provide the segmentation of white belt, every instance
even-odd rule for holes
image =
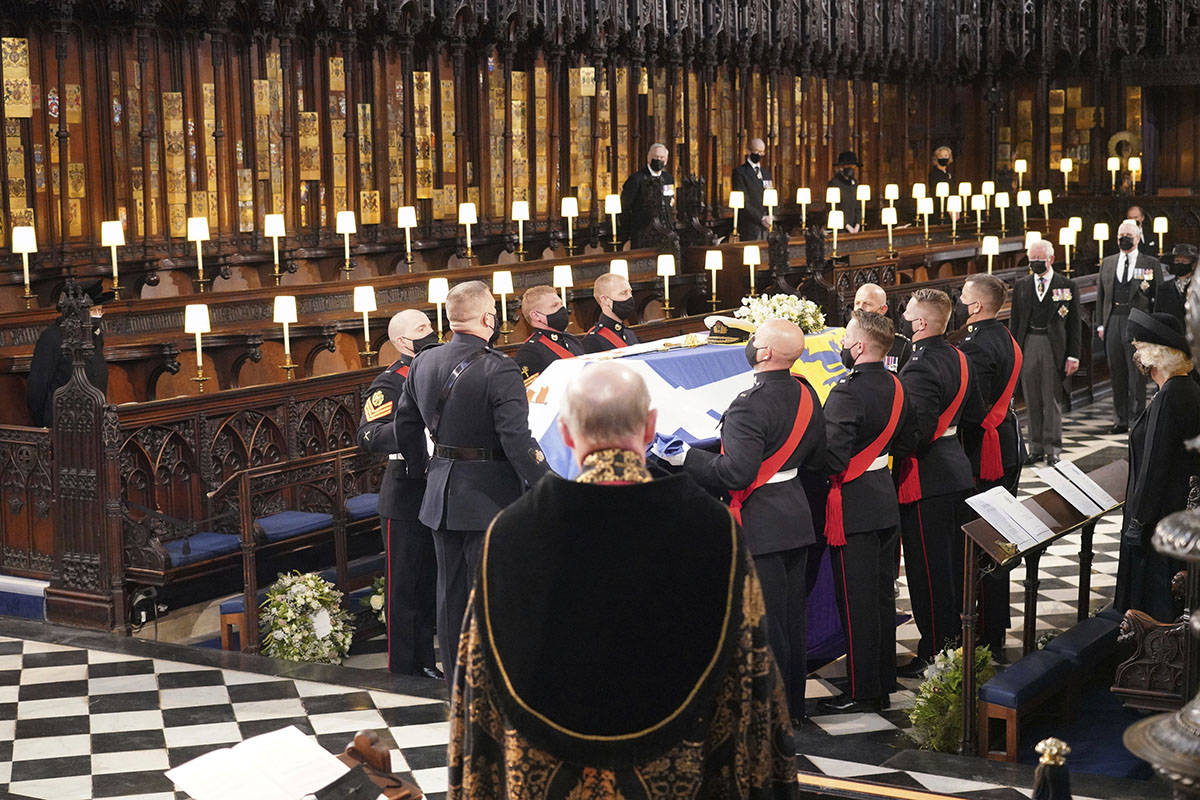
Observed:
[[[781,483],[792,480],[798,476],[798,469],[796,468],[778,472],[765,482],[765,484],[770,484]]]
[[[874,471],[887,468],[888,466],[890,456],[886,454],[876,458],[865,471],[866,472]]]
[[[403,455],[400,453],[393,453],[388,455],[388,461],[401,461],[405,460]]]
[[[943,433],[941,438],[951,437],[957,435],[957,426],[950,426],[945,433]]]

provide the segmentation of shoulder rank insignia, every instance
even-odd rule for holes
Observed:
[[[529,452],[532,458],[539,464],[545,462],[545,456],[543,452],[540,448],[535,447],[531,448]]]
[[[364,416],[368,422],[374,421],[384,417],[391,413],[393,406],[393,402],[389,400],[385,401],[385,397],[382,390],[376,390],[368,399],[364,407]]]

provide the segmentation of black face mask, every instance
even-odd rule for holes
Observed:
[[[748,157],[751,164],[759,164],[762,158],[762,155],[757,153],[750,153]]]
[[[840,357],[842,365],[847,369],[850,370],[854,369],[855,365],[855,358],[852,353],[852,348],[845,348],[843,347],[840,352]]]
[[[488,346],[491,347],[495,345],[500,335],[500,331],[499,320],[493,317],[493,329],[487,341]]]
[[[745,345],[745,356],[748,363],[752,368],[756,366],[758,362],[758,349],[754,344],[752,339]]]
[[[412,342],[414,353],[418,353],[425,348],[438,342],[438,337],[436,332],[432,332],[426,336],[419,339],[413,339]]]
[[[851,167],[847,167],[842,169],[842,174],[845,179],[849,181],[854,180],[854,169]]]
[[[1135,245],[1134,237],[1126,235],[1119,237],[1118,242],[1119,246],[1122,251],[1131,251]]]
[[[636,311],[636,307],[633,298],[631,297],[624,300],[616,301],[614,300],[612,304],[612,313],[619,319],[624,320],[633,316]]]
[[[655,158],[650,160],[649,167],[652,171],[657,172],[661,171],[664,168],[665,164],[662,159]]]
[[[562,307],[545,317],[548,326],[553,329],[560,332],[565,331],[569,323],[569,313],[566,307]]]
[[[948,166],[951,160],[947,158],[938,158],[937,161],[938,165],[944,167]]]
[[[1168,267],[1171,274],[1176,277],[1182,277],[1192,272],[1193,268],[1192,262],[1188,261],[1169,262]]]
[[[1030,269],[1033,274],[1040,275],[1045,274],[1048,268],[1047,262],[1044,260],[1033,260],[1029,262]]]
[[[899,321],[898,330],[899,333],[907,338],[911,339],[914,336],[913,323],[902,317]]]

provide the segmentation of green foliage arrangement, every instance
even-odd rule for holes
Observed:
[[[349,615],[342,607],[343,595],[335,586],[314,573],[293,572],[282,576],[268,589],[267,598],[262,607],[262,622],[265,628],[263,654],[271,657],[302,662],[340,664],[350,649],[353,633]]]
[[[920,685],[914,704],[908,711],[909,722],[913,725],[910,735],[922,749],[944,752],[957,752],[962,732],[962,688],[963,670],[962,647],[956,649],[948,648],[937,655],[926,671],[924,682]],[[975,650],[975,690],[997,673],[990,649],[978,646]]]

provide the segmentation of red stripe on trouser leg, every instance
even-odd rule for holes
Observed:
[[[939,640],[936,633],[936,617],[933,594],[931,573],[928,558],[921,511],[921,502],[917,501],[916,506],[918,518],[918,524],[922,547],[922,552],[925,568],[925,580],[929,597],[929,615],[931,632],[933,640],[933,652],[937,652],[939,648]]]
[[[847,628],[847,652],[849,664],[850,690],[850,697],[855,697],[856,693],[853,644],[853,635],[852,630],[849,591],[848,583],[846,579],[844,553],[844,548],[835,548],[835,552],[838,556],[840,568],[842,574],[843,596],[845,604]]]

